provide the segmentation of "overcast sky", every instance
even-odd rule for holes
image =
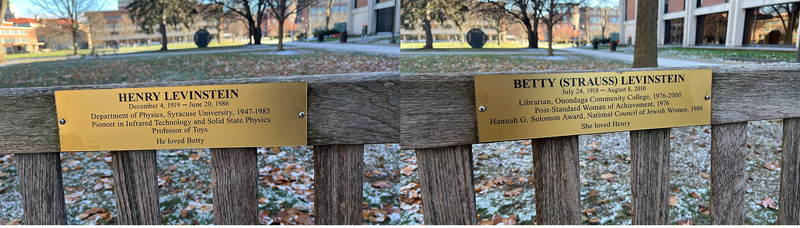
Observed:
[[[23,17],[32,18],[41,10],[33,8],[31,0],[8,0],[15,6],[17,10],[21,15]],[[117,10],[117,0],[106,0],[106,4],[103,6],[103,10]]]

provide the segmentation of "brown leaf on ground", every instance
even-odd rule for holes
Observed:
[[[778,168],[780,168],[780,165],[778,161],[771,163],[767,163],[763,165],[763,167],[771,171],[773,171]]]
[[[521,192],[517,191],[507,191],[503,194],[508,197],[512,197],[517,196],[521,194]]]
[[[677,225],[692,225],[692,223],[691,219],[687,219],[686,221],[682,220],[678,220],[677,223]]]
[[[259,213],[259,221],[260,221],[265,225],[270,225],[272,224],[272,220],[269,216],[270,211],[266,210]]]
[[[773,209],[777,209],[777,206],[775,202],[768,196],[762,201],[758,201],[754,204],[761,205],[766,209],[770,208]]]
[[[695,136],[693,135],[689,135],[688,138],[695,140],[700,140],[700,137]]]
[[[190,161],[191,160],[197,160],[201,157],[200,156],[196,154],[193,154],[188,157]]]
[[[679,203],[676,197],[672,196],[670,196],[669,203],[672,206],[678,206],[679,204]]]
[[[495,179],[492,181],[494,184],[499,185],[504,184],[509,182],[511,180],[507,177],[506,176],[499,178]]]
[[[185,218],[188,212],[188,210],[184,209],[182,210],[181,211],[181,217],[184,218]]]
[[[391,185],[389,181],[385,180],[381,180],[379,181],[374,182],[376,183],[372,183],[372,186],[375,188],[382,189],[391,188]]]
[[[698,212],[702,213],[700,214],[709,215],[710,213],[710,212],[707,207],[703,206],[698,206]]]
[[[599,219],[595,217],[592,218],[588,221],[591,223],[599,223]]]
[[[593,190],[591,191],[589,191],[591,192],[587,194],[586,198],[590,198],[592,197],[599,196],[599,191]]]
[[[587,145],[589,147],[593,149],[597,147],[598,147],[597,142],[595,141],[593,141]]]
[[[601,179],[607,180],[608,179],[612,178],[613,176],[613,174],[609,173],[601,175]]]
[[[85,212],[89,214],[94,214],[100,211],[100,208],[98,207],[94,207],[90,209]]]
[[[592,161],[596,159],[597,158],[593,155],[589,156],[588,155],[588,160]]]
[[[602,204],[610,202],[610,199],[606,199],[598,201],[598,204]]]
[[[494,225],[492,221],[490,220],[485,220],[485,219],[481,221],[478,225]]]
[[[501,221],[502,223],[502,216],[498,215],[494,215],[491,220],[495,225],[500,223]]]
[[[702,178],[710,180],[710,176],[708,174],[702,173],[701,172],[701,176]]]
[[[173,171],[173,170],[177,169],[178,166],[177,165],[173,165],[168,168],[169,171]]]
[[[673,189],[673,192],[678,193],[682,192],[681,191],[680,189]]]
[[[401,170],[402,173],[407,176],[413,175],[413,171],[417,168],[415,164],[411,163],[410,165],[402,169]]]
[[[591,209],[586,209],[581,212],[586,215],[592,214],[595,214],[597,211],[597,209],[593,208],[589,208]]]
[[[502,223],[505,225],[516,225],[517,223],[517,217],[516,215],[512,215],[508,217],[502,219]]]
[[[690,195],[694,198],[699,198],[699,195],[698,194],[694,192],[690,192]]]
[[[10,176],[10,174],[8,173],[6,173],[1,170],[0,171],[0,178],[5,178]]]
[[[8,225],[21,225],[21,219],[13,219],[7,223],[5,224]]]

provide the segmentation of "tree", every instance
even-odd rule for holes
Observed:
[[[325,2],[325,13],[324,11],[325,17],[325,27],[324,25],[325,30],[328,30],[329,28],[330,20],[332,13],[332,9],[334,1],[335,0],[324,0]]]
[[[7,9],[8,5],[8,0],[0,0],[0,25],[2,25],[2,21],[3,23],[5,17],[5,13]],[[6,60],[5,56],[5,51],[3,47],[2,46],[2,39],[0,39],[0,63],[4,63],[8,61]]]
[[[116,32],[118,32],[121,36],[125,38],[125,44],[129,43],[129,39],[133,34],[137,33],[137,29],[136,26],[127,13],[123,13],[118,21],[118,27],[116,27]]]
[[[221,43],[222,38],[225,27],[225,23],[226,19],[229,20],[234,17],[229,10],[227,13],[224,9],[223,5],[219,4],[204,4],[201,13],[202,16],[207,19],[208,23],[217,30],[217,39],[218,43]]]
[[[100,38],[104,36],[108,35],[107,27],[108,27],[106,19],[102,13],[93,13],[91,14],[87,14],[87,23],[89,30],[88,34],[92,39],[92,52],[94,52],[98,44],[102,44],[104,42]]]
[[[267,7],[266,11],[269,15],[278,22],[278,51],[283,51],[284,27],[286,21],[292,14],[296,14],[297,10],[302,10],[306,8],[315,3],[314,0],[266,0]]]
[[[40,12],[50,17],[65,19],[68,24],[72,38],[74,49],[73,55],[77,55],[79,47],[78,42],[80,36],[81,24],[86,22],[85,12],[96,11],[101,9],[106,3],[105,0],[67,0],[69,1],[61,0],[31,0],[32,6],[41,10]]]
[[[548,34],[547,32],[548,40],[548,56],[554,56],[552,47],[553,43],[553,34],[554,26],[560,22],[566,19],[580,3],[580,2],[573,0],[546,0],[541,12],[540,11],[540,16],[542,21],[548,28]]]
[[[473,11],[466,7],[462,7],[458,12],[450,15],[449,20],[451,22],[458,28],[460,34],[458,35],[459,39],[462,44],[464,43],[466,39],[466,35],[464,29],[468,24],[468,20],[473,18],[476,15]]]
[[[601,38],[605,38],[605,33],[610,10],[615,7],[614,3],[610,0],[598,0],[598,8],[600,11],[601,18],[600,24],[601,22]],[[617,4],[620,2],[616,2]]]
[[[422,49],[433,49],[433,36],[431,31],[433,22],[437,22],[439,24],[443,24],[455,15],[468,11],[467,2],[460,0],[404,0],[402,4],[404,12],[403,17],[404,19],[402,24],[404,28],[414,30],[421,24],[422,29],[425,31],[426,44]]]
[[[487,0],[491,3],[506,10],[508,14],[521,23],[527,32],[528,40],[528,48],[538,48],[538,26],[541,16],[541,12],[546,0]]]
[[[157,26],[158,30],[161,35],[161,42],[162,46],[161,51],[166,51],[168,42],[167,35],[167,25],[175,27],[182,25],[188,28],[193,22],[193,17],[197,12],[196,8],[197,2],[193,0],[135,0],[126,7],[132,19],[139,22],[139,26],[141,30],[148,34],[152,34]]]
[[[493,4],[481,4],[481,7],[478,7],[480,14],[484,19],[488,21],[491,28],[496,30],[497,34],[497,41],[498,45],[501,45],[501,40],[500,38],[502,33],[506,31],[506,22],[508,17],[508,13],[504,7],[499,7]]]
[[[214,4],[218,4],[222,6],[229,11],[241,17],[247,24],[250,37],[250,43],[260,45],[262,35],[261,26],[267,6],[267,2],[273,0],[208,0]]]

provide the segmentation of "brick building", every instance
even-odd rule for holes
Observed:
[[[29,27],[17,27],[13,22],[5,21],[0,26],[0,39],[2,39],[2,51],[7,54],[27,53],[38,52],[41,45],[45,44],[38,41],[35,28]]]
[[[694,46],[711,45],[730,47],[744,46],[769,47],[795,47],[797,43],[797,35],[800,10],[800,1],[794,0],[660,0],[658,14],[658,45]],[[621,0],[620,7],[626,10],[622,11],[621,33],[622,43],[627,43],[630,38],[635,45],[636,36],[635,32],[636,22],[636,0]]]

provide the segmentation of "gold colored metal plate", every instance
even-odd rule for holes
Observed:
[[[710,124],[711,70],[702,70],[653,71],[549,74],[521,75],[482,75],[474,77],[479,142],[486,142],[611,132]]]
[[[149,149],[215,148],[281,146],[292,146],[307,145],[307,82],[282,83],[140,88],[66,91],[55,91],[61,150],[68,151],[142,150]]]

